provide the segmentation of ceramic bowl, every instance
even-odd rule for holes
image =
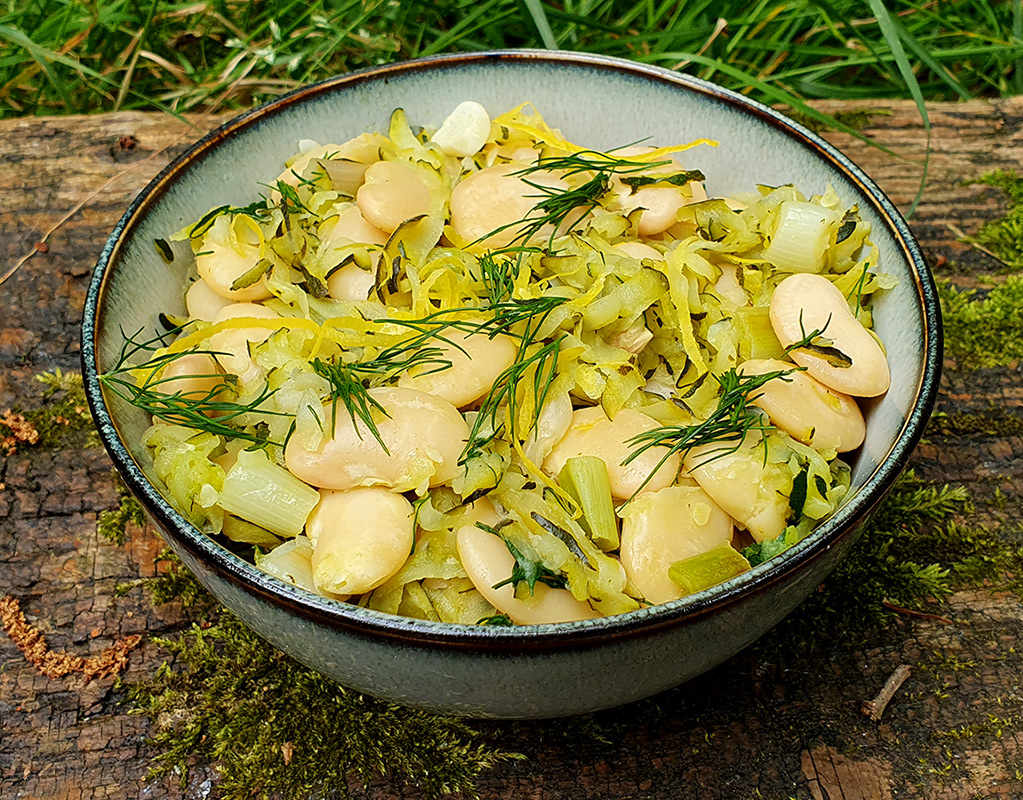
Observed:
[[[777,112],[717,86],[668,71],[605,57],[568,53],[515,51],[432,58],[349,74],[292,93],[225,124],[172,163],[132,202],[104,248],[91,284],[84,314],[82,351],[87,391],[104,442],[124,479],[179,556],[217,598],[269,642],[346,686],[404,704],[462,715],[512,718],[566,715],[619,705],[675,686],[719,664],[755,640],[797,606],[834,567],[905,464],[922,431],[936,394],[941,356],[940,316],[932,280],[904,220],[871,179],[833,147]],[[709,137],[720,144],[697,152],[711,195],[791,182],[809,196],[831,185],[871,223],[883,270],[898,278],[898,286],[877,298],[874,319],[889,356],[893,381],[889,393],[868,407],[868,434],[853,463],[853,490],[840,510],[798,546],[736,579],[682,600],[600,620],[530,627],[459,626],[391,616],[316,596],[261,572],[191,527],[165,500],[147,477],[151,462],[139,441],[149,421],[141,412],[104,393],[96,377],[113,363],[125,332],[152,327],[158,311],[183,312],[184,258],[166,266],[153,244],[221,203],[248,204],[303,139],[340,142],[367,130],[386,131],[390,111],[401,106],[416,123],[438,125],[449,110],[465,99],[476,99],[495,114],[529,100],[570,140],[605,150],[646,138],[658,146]]]

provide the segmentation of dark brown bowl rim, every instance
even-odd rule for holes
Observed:
[[[192,557],[249,594],[318,625],[354,635],[419,648],[489,652],[551,651],[588,648],[625,638],[644,637],[688,623],[761,592],[769,591],[793,572],[818,559],[854,534],[887,493],[920,439],[938,392],[943,347],[939,305],[934,283],[916,241],[895,205],[857,165],[826,141],[775,110],[732,91],[700,79],[617,58],[574,52],[515,50],[436,56],[366,69],[303,87],[232,119],[209,134],[169,164],[135,198],[117,224],[101,252],[88,292],[82,322],[82,364],[87,397],[103,442],[124,481],[165,533]],[[96,361],[95,334],[107,276],[127,233],[163,194],[177,174],[203,158],[219,142],[315,95],[367,81],[386,80],[390,75],[448,69],[487,62],[521,62],[612,71],[674,86],[751,114],[821,156],[858,188],[888,225],[908,263],[923,315],[924,363],[914,403],[893,446],[853,499],[799,545],[741,577],[699,594],[666,604],[592,621],[523,627],[467,626],[428,622],[375,612],[314,595],[259,571],[192,527],[158,493],[122,443],[102,394]]]

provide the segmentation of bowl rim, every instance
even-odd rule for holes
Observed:
[[[894,483],[921,437],[938,392],[943,350],[940,309],[934,284],[919,247],[904,218],[876,183],[833,145],[772,108],[702,79],[615,57],[567,51],[503,50],[432,56],[360,70],[304,86],[230,119],[175,158],[134,198],[106,241],[91,279],[84,308],[81,335],[81,361],[86,395],[103,443],[126,484],[173,543],[247,593],[317,624],[363,637],[443,650],[469,649],[484,652],[547,651],[593,647],[682,625],[772,588],[802,566],[822,557],[856,532]],[[610,71],[665,84],[735,108],[776,129],[822,157],[859,189],[886,223],[909,268],[923,319],[923,363],[912,406],[891,448],[850,501],[791,549],[737,578],[682,599],[596,620],[528,626],[474,626],[418,620],[379,612],[318,596],[261,571],[193,527],[159,494],[121,440],[102,393],[98,376],[96,344],[97,321],[107,279],[127,236],[178,175],[223,140],[305,100],[347,86],[410,72],[422,73],[490,62],[545,64]]]

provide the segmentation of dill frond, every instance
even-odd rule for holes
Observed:
[[[450,361],[444,359],[440,348],[423,346],[428,335],[421,335],[407,342],[385,348],[372,359],[350,363],[325,361],[318,358],[311,362],[314,371],[330,383],[331,417],[331,435],[336,430],[337,408],[339,403],[345,408],[360,439],[362,434],[357,422],[361,421],[389,456],[390,452],[383,441],[373,417],[374,411],[389,417],[386,410],[369,393],[370,384],[374,381],[378,384],[418,366],[428,365],[433,367],[424,374],[450,367]]]
[[[210,373],[193,377],[215,379],[213,386],[204,392],[191,391],[186,394],[179,391],[168,393],[160,388],[174,379],[160,377],[171,363],[186,356],[198,354],[214,356],[223,354],[216,351],[197,349],[159,353],[169,334],[181,332],[181,328],[141,340],[142,330],[131,336],[127,335],[113,368],[99,376],[100,382],[117,396],[156,419],[231,439],[237,439],[263,445],[267,443],[265,429],[248,430],[231,424],[244,415],[253,412],[278,416],[283,414],[262,408],[274,392],[265,386],[255,398],[245,404],[229,399],[235,392],[237,377],[228,374]],[[135,358],[143,354],[147,357],[141,363],[132,363]]]
[[[640,487],[642,489],[659,468],[674,454],[684,458],[687,453],[698,447],[715,444],[723,445],[701,465],[738,451],[751,431],[765,432],[773,428],[760,411],[751,407],[755,392],[771,380],[782,378],[798,368],[791,370],[775,371],[758,375],[739,375],[734,368],[715,378],[722,388],[717,407],[707,420],[691,426],[679,425],[662,426],[639,434],[628,441],[635,448],[622,463],[627,465],[652,447],[664,448],[666,452]]]

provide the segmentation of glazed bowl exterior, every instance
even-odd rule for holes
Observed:
[[[830,145],[774,111],[717,86],[671,72],[616,59],[572,53],[515,51],[423,59],[342,76],[295,92],[225,124],[172,163],[134,201],[106,243],[90,287],[83,321],[82,356],[88,396],[103,440],[123,478],[180,557],[214,595],[260,635],[301,662],[357,690],[408,705],[462,715],[512,718],[569,715],[622,704],[675,686],[726,660],[780,621],[818,585],[850,547],[856,533],[904,467],[934,403],[941,360],[940,317],[932,280],[904,220],[872,181]],[[386,131],[391,110],[401,106],[414,124],[438,125],[449,111],[466,98],[480,101],[494,115],[528,100],[571,141],[605,150],[642,140],[661,146],[707,137],[719,144],[687,152],[686,164],[704,170],[711,196],[792,182],[807,195],[824,191],[829,184],[872,225],[882,270],[897,277],[899,285],[877,298],[873,319],[891,360],[892,389],[868,407],[868,437],[853,461],[853,490],[842,508],[797,547],[734,580],[682,600],[600,620],[527,627],[460,626],[391,616],[319,597],[263,573],[193,528],[167,502],[146,476],[152,463],[140,441],[149,421],[145,414],[103,391],[97,376],[112,365],[122,343],[122,331],[152,330],[158,312],[183,313],[183,290],[191,267],[181,258],[167,266],[153,245],[220,204],[247,205],[304,139],[341,142],[368,130]]]

